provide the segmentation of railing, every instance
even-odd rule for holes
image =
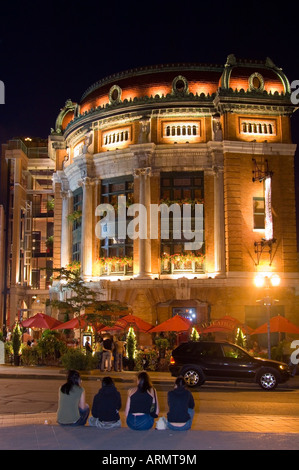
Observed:
[[[8,141],[8,150],[19,149],[23,151],[28,157],[29,158],[49,158],[48,153],[48,148],[46,147],[26,147],[26,146],[22,140],[18,139],[13,139]]]
[[[128,262],[123,262],[122,260],[118,261],[111,261],[111,260],[106,262],[102,259],[96,262],[94,266],[94,275],[99,276],[107,276],[120,275],[118,276],[133,275],[133,259]]]
[[[178,259],[162,258],[161,265],[161,274],[173,274],[185,272],[186,273],[205,273],[205,267],[204,258],[200,259],[186,260]]]

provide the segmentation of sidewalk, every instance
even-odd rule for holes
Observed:
[[[273,415],[269,416],[246,414],[232,414],[198,413],[195,417],[191,431],[179,433],[168,431],[157,431],[153,429],[149,431],[136,432],[126,428],[124,412],[121,412],[122,428],[114,430],[102,431],[88,426],[75,428],[65,428],[56,424],[56,413],[0,415],[0,449],[39,449],[58,450],[62,449],[125,450],[178,450],[182,451],[208,449],[275,449],[294,450],[299,448],[298,438],[299,430],[299,418]],[[0,367],[0,378],[56,379],[63,380],[66,374],[61,369],[45,367],[17,367],[6,365]],[[154,385],[158,384],[162,386],[173,382],[174,378],[167,372],[151,372],[150,375]],[[117,381],[134,383],[136,379],[136,372],[123,371],[123,373],[115,372],[108,373]],[[280,385],[277,389],[299,389],[299,377],[297,376],[285,384]],[[82,375],[85,380],[97,380],[107,374],[99,371],[93,371]],[[221,382],[221,386],[251,387],[258,388],[257,384],[225,383]],[[212,387],[220,384],[210,383]]]
[[[54,379],[63,380],[66,376],[67,372],[58,367],[42,366],[17,366],[4,364],[6,365],[0,365],[0,378],[15,378],[38,379]],[[96,380],[109,374],[115,382],[131,383],[135,383],[138,372],[136,371],[128,371],[116,372],[112,370],[111,372],[102,372],[97,369],[90,371],[84,371],[80,372],[81,376],[84,380]],[[153,384],[170,383],[168,382],[174,383],[175,378],[168,372],[156,372],[148,371]],[[207,382],[210,386],[214,386],[241,387],[260,389],[256,383],[233,382]],[[284,389],[299,389],[299,375],[294,376],[288,382],[278,385],[277,390]]]

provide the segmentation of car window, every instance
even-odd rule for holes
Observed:
[[[240,349],[232,345],[228,345],[224,344],[226,345],[222,345],[223,352],[225,357],[239,359],[247,357],[246,353],[244,352]]]
[[[216,344],[202,344],[200,349],[199,351],[199,355],[203,357],[210,358],[216,358],[223,357],[223,354],[220,345],[215,343]]]

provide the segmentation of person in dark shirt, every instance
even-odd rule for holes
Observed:
[[[121,396],[118,390],[117,390],[111,377],[104,377],[102,380],[102,387],[96,395],[94,396],[92,408],[92,415],[89,419],[89,425],[104,429],[116,428],[121,427],[121,422],[119,414],[119,411],[122,405],[121,400]]]
[[[154,412],[157,417],[159,413],[159,406],[156,391],[152,385],[147,372],[139,372],[137,380],[137,387],[129,390],[128,395],[125,412],[127,425],[130,429],[139,430],[147,430],[152,428],[154,423],[154,417],[150,414]],[[152,410],[152,405],[154,405],[154,410]]]
[[[101,371],[104,371],[106,362],[107,359],[107,368],[109,373],[111,371],[112,359],[113,342],[112,338],[108,337],[104,339],[102,344],[103,348],[102,354]]]
[[[184,378],[180,376],[176,379],[174,389],[168,392],[168,401],[169,411],[167,415],[167,428],[173,430],[182,431],[190,429],[191,427],[195,411],[195,404],[193,396],[190,391],[186,388]]]

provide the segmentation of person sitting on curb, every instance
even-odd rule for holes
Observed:
[[[169,411],[167,414],[167,428],[173,430],[181,431],[188,430],[191,428],[192,423],[195,412],[195,404],[193,396],[190,391],[186,389],[186,385],[183,377],[179,376],[175,382],[174,389],[168,392],[168,401]]]
[[[70,370],[67,378],[67,382],[60,387],[59,392],[59,398],[57,416],[57,422],[62,425],[69,425],[74,426],[85,425],[88,418],[90,409],[85,400],[85,391],[81,384],[81,378],[79,373],[75,370]]]
[[[121,427],[121,422],[119,414],[119,411],[122,405],[121,400],[121,396],[118,390],[117,390],[111,377],[104,377],[102,380],[102,387],[94,397],[93,401],[92,410],[92,415],[89,419],[89,425],[98,427],[96,428],[105,429],[116,428]]]
[[[159,413],[159,406],[156,391],[153,387],[147,372],[139,372],[137,379],[137,387],[129,390],[128,395],[125,412],[127,418],[126,421],[129,428],[136,430],[147,430],[152,428],[154,423],[154,419],[153,415],[157,416]],[[154,404],[155,411],[150,410]]]

